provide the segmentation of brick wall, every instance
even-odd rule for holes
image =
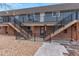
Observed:
[[[9,26],[7,28],[8,35],[14,35],[14,29]]]
[[[0,34],[5,34],[5,27],[2,27],[1,25],[0,30]]]
[[[40,27],[36,26],[31,27],[32,29],[32,34],[37,36],[38,38],[40,35]]]
[[[2,27],[0,27],[0,34],[5,34],[10,35],[14,35],[14,30],[9,26],[4,27],[6,26]]]

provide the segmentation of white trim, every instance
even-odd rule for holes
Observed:
[[[58,13],[58,17],[60,17],[60,12],[56,12]]]

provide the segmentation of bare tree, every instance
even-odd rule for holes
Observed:
[[[5,3],[0,3],[0,8],[4,10],[11,9],[11,6],[9,4]]]

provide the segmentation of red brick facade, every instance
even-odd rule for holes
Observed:
[[[14,30],[9,26],[4,26],[2,27],[1,25],[0,30],[0,34],[12,35],[14,35]]]
[[[54,37],[51,38],[53,39],[65,39],[70,40],[71,39],[78,40],[79,38],[79,23],[77,23],[75,24],[62,32],[58,34]],[[4,34],[13,35],[15,34],[15,30],[9,26],[5,27],[0,27],[0,34]],[[40,35],[40,27],[42,26],[32,26],[31,28],[33,36],[34,34],[39,37]],[[53,31],[53,26],[46,26],[46,31],[50,33],[54,32]],[[71,29],[71,27],[72,27],[72,28]],[[72,31],[71,32],[71,30],[72,30]],[[71,34],[72,34],[72,35],[71,36]]]

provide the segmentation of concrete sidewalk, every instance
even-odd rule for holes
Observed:
[[[63,45],[61,45],[58,43],[53,42],[51,43],[46,43],[48,42],[44,43],[43,44],[38,50],[35,54],[35,56],[64,56],[63,53],[68,53],[68,52]]]

